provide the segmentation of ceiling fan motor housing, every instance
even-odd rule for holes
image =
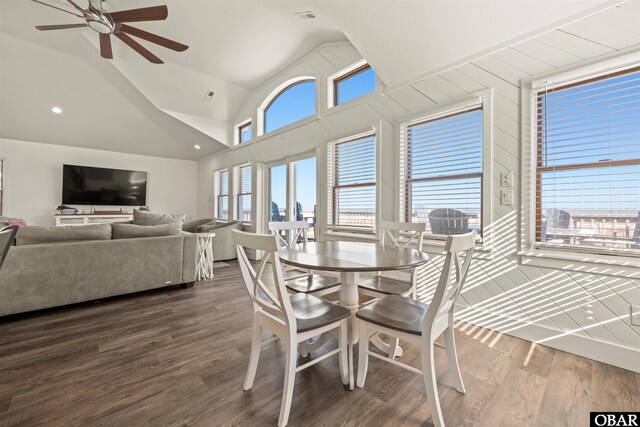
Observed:
[[[101,14],[91,11],[87,13],[86,21],[88,26],[95,31],[99,33],[106,34],[110,34],[115,30],[115,26],[108,14]]]

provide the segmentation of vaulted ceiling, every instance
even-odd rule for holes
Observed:
[[[420,1],[386,0],[108,0],[103,3],[106,11],[113,11],[167,4],[169,15],[167,21],[135,23],[131,25],[190,45],[187,51],[178,53],[141,41],[166,63],[162,65],[151,64],[117,40],[113,40],[113,61],[99,57],[98,34],[89,29],[74,29],[46,32],[35,31],[34,25],[76,23],[81,19],[26,0],[1,0],[0,8],[0,137],[183,159],[198,159],[225,149],[231,140],[232,118],[251,91],[324,42],[349,40],[371,64],[386,85],[395,86],[510,40],[529,34],[596,7],[606,7],[615,3],[601,0]],[[314,11],[316,19],[301,20],[295,12]],[[45,0],[51,4],[71,10],[66,0]],[[64,109],[63,114],[55,115],[49,110],[55,104]],[[88,0],[75,0],[85,8]],[[209,90],[214,92],[213,98],[204,97]]]

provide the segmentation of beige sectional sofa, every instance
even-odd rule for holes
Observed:
[[[20,230],[16,239],[17,245],[10,250],[0,274],[0,316],[92,300],[177,284],[191,285],[195,281],[197,240],[195,235],[164,225],[153,227],[143,227],[146,234],[154,237],[142,237],[139,229],[131,230],[121,226],[115,234],[110,223],[72,228],[67,232],[50,229],[36,230],[33,226]]]

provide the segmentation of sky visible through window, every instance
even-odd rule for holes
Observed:
[[[285,126],[298,121],[299,121],[316,113],[316,107],[315,81],[308,81],[296,84],[280,94],[268,108],[265,112],[265,133],[271,132]]]
[[[640,159],[640,71],[625,75],[550,93],[543,99],[541,114],[546,114],[546,129],[543,120],[542,135],[543,146],[541,152],[543,167],[556,167],[623,160]],[[581,168],[542,172],[542,209],[553,208],[580,212],[623,213],[636,214],[640,209],[640,165],[614,166]]]
[[[338,105],[349,101],[375,91],[376,89],[376,78],[375,73],[372,68],[369,68],[364,71],[354,75],[342,81],[338,82],[338,98],[336,104]]]

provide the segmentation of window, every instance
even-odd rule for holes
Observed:
[[[372,92],[376,91],[376,76],[374,71],[367,63],[333,80],[333,106],[339,105]]]
[[[228,219],[228,170],[222,170],[217,173],[217,208],[216,217],[220,219]]]
[[[436,117],[427,117],[405,124],[404,180],[404,214],[406,222],[423,222],[427,224],[427,232],[436,235],[462,234],[474,229],[481,233],[482,229],[483,134],[483,112],[480,104]]]
[[[251,140],[252,136],[252,125],[251,121],[250,121],[238,126],[238,143],[241,144]]]
[[[252,208],[251,196],[252,188],[252,178],[251,165],[246,165],[238,168],[238,183],[237,187],[238,189],[237,200],[236,219],[242,221],[251,222]]]
[[[0,158],[0,216],[4,215],[3,214],[4,187],[4,160]]]
[[[316,107],[315,79],[298,81],[288,86],[272,99],[270,103],[264,109],[264,133],[268,133],[298,121],[299,121],[316,113]]]
[[[345,140],[336,142],[329,146],[328,167],[328,174],[330,183],[328,221],[329,229],[351,229],[348,231],[359,231],[372,232],[375,227],[376,219],[376,135],[370,133]]]
[[[565,84],[545,84],[534,89],[536,154],[535,181],[535,246],[554,247],[612,253],[620,252],[640,255],[640,145],[640,66]]]

